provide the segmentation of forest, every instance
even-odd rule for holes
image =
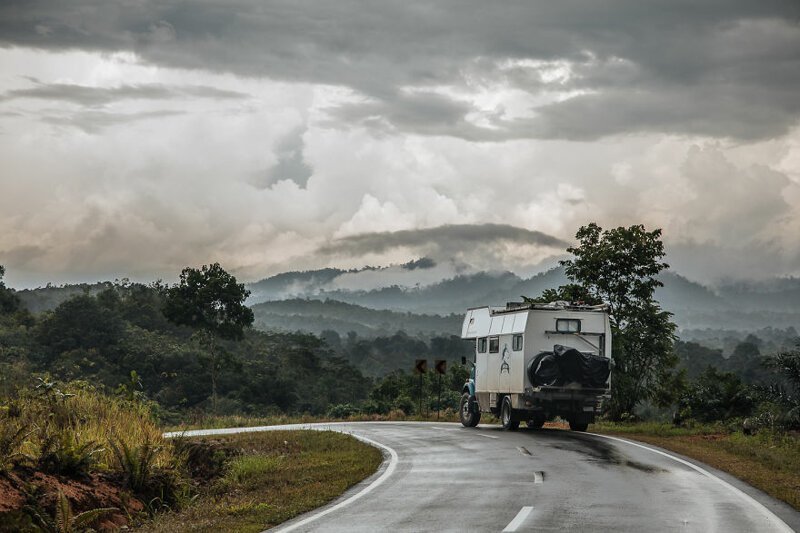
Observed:
[[[242,340],[219,340],[216,360],[190,327],[173,323],[164,314],[166,287],[158,283],[146,285],[126,281],[104,284],[101,291],[76,293],[51,310],[33,314],[21,304],[13,291],[3,286],[0,319],[0,395],[6,398],[33,382],[33,376],[43,376],[63,382],[83,381],[114,394],[139,394],[155,402],[164,421],[176,421],[201,412],[211,412],[211,371],[217,372],[218,399],[215,414],[248,414],[305,413],[322,416],[338,404],[361,405],[368,399],[380,376],[402,369],[410,371],[416,358],[448,358],[454,370],[470,346],[456,337],[415,338],[401,331],[385,337],[360,338],[355,332],[341,339],[335,331],[324,331],[321,336],[303,333],[268,332],[246,327]],[[383,399],[372,406],[374,411],[388,411],[396,404]]]
[[[449,373],[445,376],[442,407],[454,408],[468,369],[460,364],[463,357],[471,357],[472,345],[455,335],[398,332],[364,337],[353,330],[343,335],[333,329],[323,329],[317,334],[245,327],[240,339],[219,338],[212,350],[197,333],[197,328],[170,320],[164,312],[169,287],[159,282],[146,285],[125,280],[79,287],[64,298],[63,289],[58,289],[60,303],[48,310],[44,298],[32,299],[33,291],[21,300],[16,292],[0,284],[0,394],[7,399],[39,377],[66,382],[82,381],[114,395],[139,395],[151,401],[163,423],[173,423],[207,414],[265,416],[280,414],[339,415],[385,413],[398,409],[408,415],[435,409],[435,378],[428,374],[421,380],[424,406],[417,402],[420,383],[411,371],[415,359],[448,359]],[[797,391],[791,368],[782,368],[774,354],[787,354],[784,367],[794,361],[794,330],[768,330],[769,338],[709,335],[705,342],[674,340],[669,390],[641,401],[624,416],[712,420],[749,417],[775,422],[775,404],[784,405],[785,423],[798,419]],[[388,328],[389,312],[375,311]],[[321,305],[303,301],[285,304],[294,306]],[[419,319],[409,313],[397,313],[411,322]],[[37,301],[34,313],[25,305],[25,301]],[[368,309],[357,307],[355,317],[367,313]]]

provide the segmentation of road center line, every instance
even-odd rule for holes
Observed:
[[[522,454],[528,456],[532,456],[532,455],[529,450],[528,451],[525,447],[519,446],[518,445],[517,450]]]
[[[494,439],[498,439],[500,437],[488,435],[479,433],[477,433],[477,435],[488,438]]]
[[[632,445],[666,457],[683,464],[727,488],[747,503],[754,507],[766,520],[774,525],[780,530],[786,533],[793,533],[794,530],[776,515],[755,499],[733,485],[708,471],[690,462],[660,450],[621,438],[606,435],[591,433],[587,434]]]
[[[533,506],[523,506],[512,521],[503,529],[503,533],[510,532],[515,532],[521,526],[533,509]]]

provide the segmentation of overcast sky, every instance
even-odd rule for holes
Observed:
[[[673,270],[699,281],[800,274],[800,2],[759,0],[541,2],[221,0],[147,1],[73,0],[66,2],[4,0],[0,5],[0,259],[11,287],[114,278],[173,280],[182,267],[218,261],[245,281],[285,270],[396,264],[427,256],[448,273],[476,269],[509,269],[526,275],[554,264],[581,225],[594,221],[605,227],[639,223],[662,228]]]

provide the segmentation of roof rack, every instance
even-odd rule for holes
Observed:
[[[523,310],[568,310],[591,311],[605,312],[609,309],[609,305],[605,303],[597,305],[589,305],[578,302],[554,301],[555,302],[542,303],[508,302],[505,308],[501,309],[490,309],[490,314],[500,314],[517,312]]]

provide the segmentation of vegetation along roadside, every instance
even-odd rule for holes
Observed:
[[[783,432],[764,429],[749,435],[741,431],[734,431],[722,424],[706,424],[687,428],[659,423],[635,423],[629,424],[605,422],[591,427],[590,431],[617,436],[654,445],[694,459],[728,473],[800,510],[800,436],[795,432]]]
[[[382,461],[382,453],[376,448],[363,443],[348,435],[330,431],[272,431],[188,440],[178,439],[178,447],[185,450],[194,479],[202,479],[204,486],[193,504],[178,512],[163,514],[143,527],[142,531],[165,532],[183,531],[212,532],[221,531],[258,532],[325,504],[376,471]]]

